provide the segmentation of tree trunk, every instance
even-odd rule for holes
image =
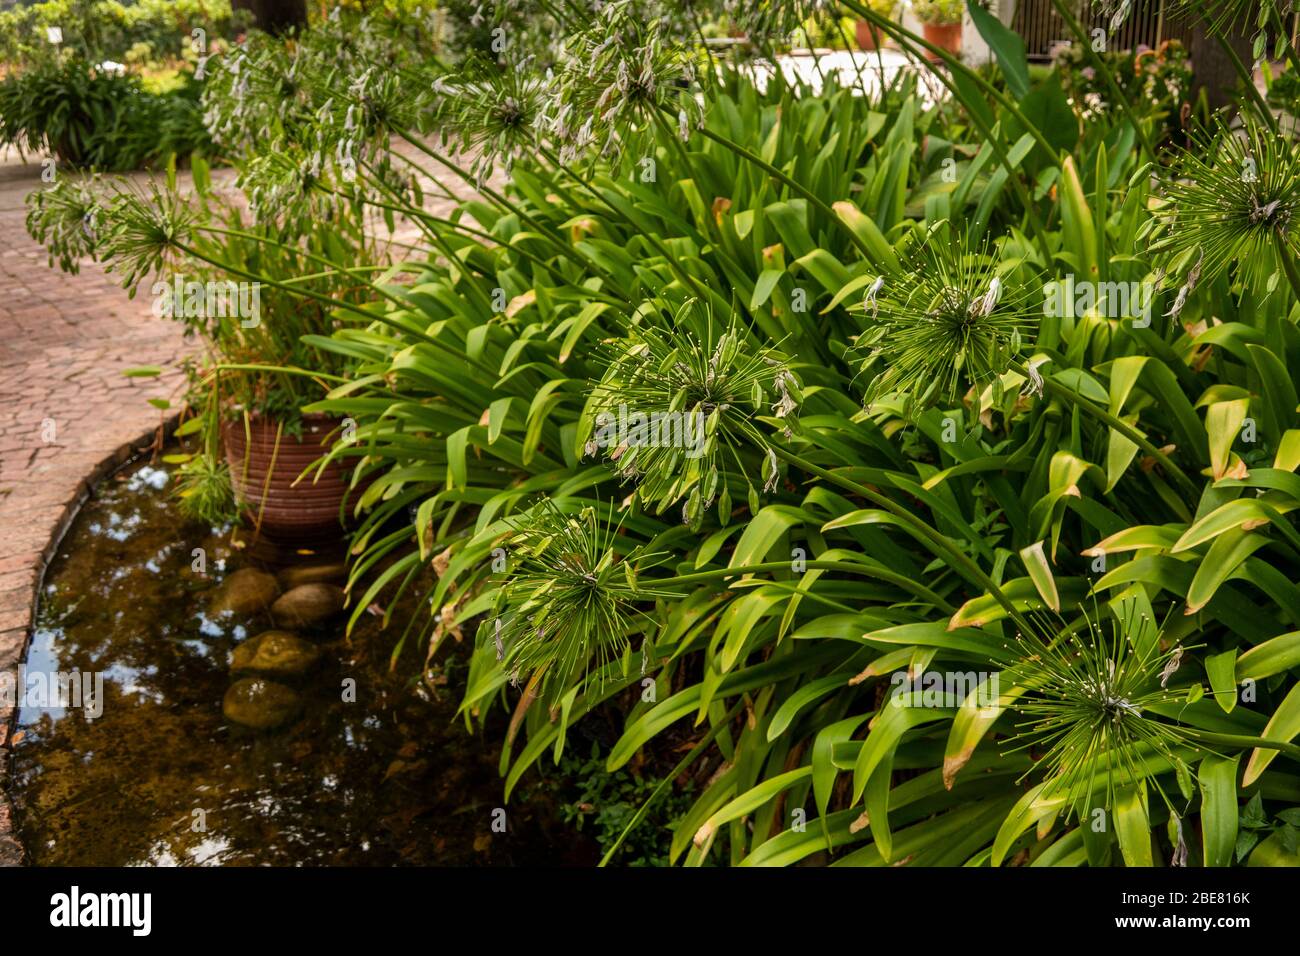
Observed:
[[[1231,60],[1216,38],[1199,19],[1192,25],[1189,50],[1193,71],[1193,87],[1192,94],[1195,99],[1203,89],[1210,108],[1216,110],[1233,102],[1233,92],[1242,80]],[[1252,38],[1243,25],[1228,25],[1225,39],[1249,70],[1252,64]]]
[[[306,26],[307,14],[306,0],[232,0],[232,8],[236,10],[247,10],[252,13],[254,26],[269,33],[280,34],[293,28]]]

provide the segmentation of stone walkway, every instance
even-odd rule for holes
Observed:
[[[185,351],[178,326],[151,316],[148,298],[132,300],[95,262],[84,262],[79,276],[49,268],[43,249],[26,234],[24,197],[41,186],[39,161],[30,156],[26,163],[13,152],[0,153],[0,377],[0,790],[4,789],[8,768],[8,741],[15,709],[4,693],[6,676],[14,687],[31,622],[35,592],[48,559],[92,481],[129,456],[134,445],[161,424],[161,414],[146,399],[177,397],[183,377],[174,369],[157,378],[126,378],[122,371],[139,365],[171,366]],[[9,805],[0,793],[0,865],[20,863],[21,852],[9,829]]]

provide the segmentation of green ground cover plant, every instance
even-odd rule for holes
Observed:
[[[368,59],[368,20],[318,32],[289,58],[277,44],[252,45],[220,66],[279,115],[241,175],[250,194],[276,196],[291,219],[325,202],[355,202],[418,224],[426,249],[385,282],[336,266],[364,295],[339,307],[340,327],[302,340],[345,361],[343,379],[309,407],[357,423],[331,454],[359,466],[350,604],[354,619],[436,573],[421,602],[431,613],[392,622],[396,652],[419,641],[431,658],[449,636],[475,643],[461,712],[470,727],[495,707],[512,714],[500,755],[507,799],[538,763],[563,761],[572,728],[594,713],[619,715],[623,730],[604,761],[611,773],[685,726],[691,744],[648,796],[645,811],[699,760],[713,769],[674,828],[667,859],[689,865],[1296,865],[1290,817],[1300,801],[1300,590],[1298,401],[1293,370],[1300,361],[1300,166],[1274,115],[1244,89],[1240,114],[1193,127],[1191,147],[1163,146],[1162,117],[1120,97],[1117,108],[1082,118],[1058,72],[1031,74],[1016,37],[979,6],[967,10],[998,61],[993,79],[854,0],[843,11],[870,22],[905,52],[936,56],[937,101],[907,72],[872,95],[852,79],[813,90],[771,81],[765,87],[691,40],[692,16],[644,3],[610,3],[595,17],[540,3],[561,44],[453,64],[426,57],[340,70],[339,54]],[[445,217],[424,211],[425,184],[450,177],[474,184],[482,196]],[[810,12],[797,3],[762,6],[755,32],[793,30]],[[236,96],[207,103],[220,136],[259,109]],[[185,253],[185,237],[154,217],[157,247]],[[1120,88],[1109,63],[1088,57],[1107,90]],[[55,235],[73,232],[55,213],[36,219]],[[491,169],[509,169],[509,186],[492,186]],[[1261,19],[1268,44],[1290,42]]]

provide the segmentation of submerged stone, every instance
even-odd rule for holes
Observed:
[[[223,699],[222,711],[227,720],[258,730],[270,729],[281,725],[298,713],[301,701],[298,694],[290,687],[259,677],[241,679],[230,686]]]
[[[282,569],[277,576],[279,584],[284,590],[288,591],[305,584],[322,583],[338,583],[345,580],[347,571],[345,562],[331,562],[297,565]]]
[[[298,586],[282,595],[272,606],[271,612],[278,626],[289,628],[308,628],[324,622],[343,610],[345,597],[343,590],[335,585],[323,583],[312,583]]]
[[[313,668],[319,661],[321,653],[315,645],[289,632],[277,630],[270,630],[262,633],[237,646],[233,652],[231,667],[232,672],[248,671],[265,676],[286,678],[300,676]]]
[[[210,606],[210,612],[216,615],[229,614],[242,616],[256,613],[265,609],[274,602],[280,590],[274,575],[251,568],[245,568],[234,572],[222,582]]]

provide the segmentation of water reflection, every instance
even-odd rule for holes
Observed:
[[[21,833],[34,863],[47,865],[484,864],[590,862],[590,855],[545,802],[511,801],[507,834],[491,833],[492,809],[502,805],[494,732],[471,737],[454,718],[457,699],[455,658],[447,664],[451,684],[436,691],[410,678],[419,663],[409,658],[390,673],[388,661],[394,638],[378,631],[379,619],[367,616],[349,641],[342,637],[342,622],[314,637],[326,662],[297,687],[304,701],[302,717],[274,734],[257,734],[232,725],[221,714],[231,650],[238,642],[272,626],[265,617],[230,623],[204,614],[211,590],[246,560],[231,548],[225,530],[184,524],[168,497],[168,469],[145,465],[106,481],[74,523],[49,571],[27,664],[29,672],[94,672],[103,676],[102,716],[91,720],[82,708],[21,706],[14,755],[14,796]],[[357,680],[357,703],[344,703],[339,689],[345,677]],[[192,568],[194,548],[205,549],[206,574]]]

